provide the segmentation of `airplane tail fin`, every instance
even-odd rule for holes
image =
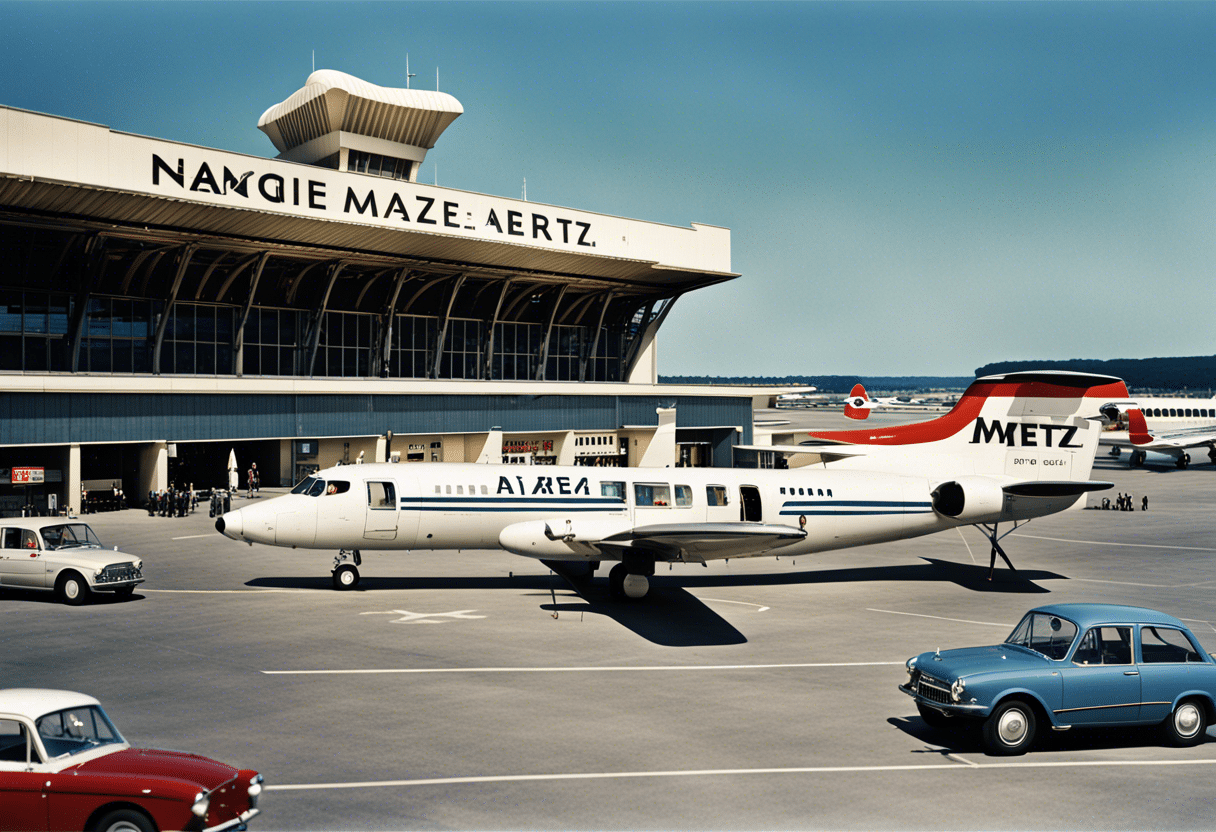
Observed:
[[[864,420],[870,415],[871,408],[868,396],[862,384],[857,382],[853,387],[845,404],[844,414],[851,419]]]
[[[1116,377],[1063,371],[1032,371],[1007,373],[975,379],[951,411],[936,419],[909,425],[845,431],[813,432],[811,436],[822,441],[845,443],[865,449],[865,455],[882,456],[886,468],[899,467],[901,459],[909,472],[932,477],[939,473],[966,471],[978,475],[1012,477],[1019,481],[1085,481],[1090,475],[1102,422],[1101,407],[1116,398],[1129,398],[1124,382]],[[851,457],[845,464],[851,467],[865,467],[864,455]]]

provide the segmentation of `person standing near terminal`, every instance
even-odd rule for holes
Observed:
[[[1147,494],[1142,497],[1142,511],[1148,511],[1148,498]]]
[[[252,492],[256,493],[260,492],[260,475],[257,469],[256,462],[251,463],[252,479]]]

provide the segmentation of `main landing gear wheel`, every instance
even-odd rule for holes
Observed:
[[[1146,455],[1145,451],[1135,450],[1131,452],[1129,459],[1129,467],[1137,467],[1143,465],[1146,459]]]
[[[649,581],[647,576],[629,572],[628,567],[623,563],[618,563],[609,571],[609,590],[612,598],[627,598],[633,600],[638,600],[643,598],[647,595],[649,587]]]
[[[1109,456],[1116,459],[1120,457],[1121,453],[1121,449],[1117,446],[1113,446],[1109,452]]]
[[[1186,453],[1182,453],[1177,459],[1175,463],[1178,469],[1186,469],[1190,462],[1190,456]]]
[[[333,571],[332,578],[334,588],[339,591],[350,590],[356,587],[360,580],[360,575],[357,567],[351,564],[343,564]]]

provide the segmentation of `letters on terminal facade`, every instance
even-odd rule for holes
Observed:
[[[327,183],[321,180],[290,178],[268,172],[254,179],[254,170],[236,174],[225,165],[219,178],[206,161],[200,163],[187,184],[185,160],[179,157],[174,166],[157,154],[152,153],[152,185],[160,186],[162,173],[182,188],[194,192],[223,196],[234,194],[250,200],[250,181],[256,182],[256,194],[270,204],[303,205],[312,210],[327,210]],[[372,218],[398,219],[402,222],[474,231],[478,226],[459,222],[460,203],[444,200],[438,208],[434,198],[415,193],[410,203],[395,188],[387,202],[377,201],[376,190],[370,186],[362,196],[352,187],[347,186],[342,213],[369,214]],[[595,248],[595,241],[588,239],[591,229],[590,223],[533,212],[526,216],[524,212],[507,209],[500,215],[492,206],[481,224],[482,228],[491,227],[499,234]],[[470,211],[466,217],[472,222]]]

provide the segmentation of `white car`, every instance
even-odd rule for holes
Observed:
[[[0,518],[0,586],[53,591],[64,604],[77,605],[86,603],[94,592],[110,592],[121,598],[130,596],[137,585],[143,582],[141,559],[112,550],[106,550],[90,527],[82,521],[53,518]]]

